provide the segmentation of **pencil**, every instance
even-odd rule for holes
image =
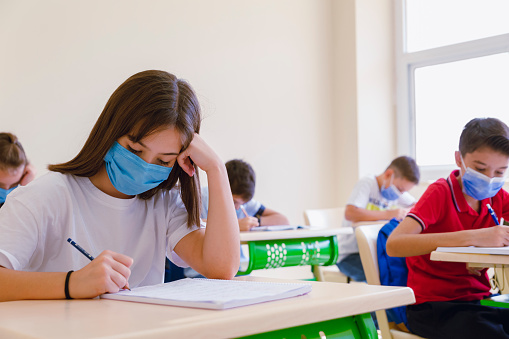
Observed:
[[[242,206],[240,207],[243,212],[245,215],[245,217],[249,217],[249,216],[246,211],[244,207]]]
[[[74,241],[70,238],[68,238],[67,241],[68,242],[91,261],[95,258],[91,255],[79,245]],[[124,289],[128,289],[130,292],[130,289],[127,285],[122,288]]]

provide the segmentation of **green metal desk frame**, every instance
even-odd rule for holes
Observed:
[[[331,236],[303,238],[253,241],[248,242],[249,252],[249,261],[248,266],[245,271],[239,271],[237,275],[245,275],[250,274],[253,270],[264,269],[270,269],[282,267],[311,265],[314,266],[326,266],[336,264],[338,257],[338,247],[336,234]]]
[[[336,264],[338,257],[338,246],[336,234],[331,236],[290,239],[283,239],[252,241],[248,241],[249,253],[249,263],[245,271],[239,271],[238,275],[249,275],[253,270],[264,269],[270,269],[282,267],[311,265],[312,266],[326,266]],[[377,339],[378,335],[370,314],[364,314],[336,319],[305,325],[242,337],[246,339],[276,338],[315,339],[331,338],[352,339]]]
[[[262,333],[244,337],[242,339],[317,339],[378,339],[378,334],[370,314],[363,314],[354,316],[336,319],[300,326]]]

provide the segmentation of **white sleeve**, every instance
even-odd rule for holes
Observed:
[[[177,190],[174,189],[169,192],[170,196],[169,203],[169,217],[167,233],[167,257],[176,265],[182,267],[189,267],[189,265],[182,260],[174,251],[175,247],[180,240],[188,234],[194,231],[204,227],[204,225],[200,223],[200,225],[194,225],[190,228],[187,227],[188,214]]]
[[[37,220],[40,218],[35,218],[32,212],[22,203],[14,197],[15,191],[7,202],[0,210],[0,245],[0,265],[15,270],[21,270],[28,266],[30,261],[33,256],[39,242],[39,233]]]
[[[355,206],[359,208],[366,208],[368,204],[369,200],[370,193],[373,186],[373,182],[370,182],[369,178],[362,178],[355,186],[347,202],[347,205],[351,205]]]
[[[402,206],[403,207],[410,207],[416,203],[416,199],[411,195],[407,192],[405,192],[399,197],[398,201],[398,205]]]

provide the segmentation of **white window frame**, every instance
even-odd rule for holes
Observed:
[[[436,65],[503,53],[509,53],[509,34],[504,34],[435,48],[414,52],[406,53],[405,8],[405,0],[395,0],[395,35],[396,77],[397,133],[397,152],[416,158],[415,93],[415,69],[422,67]],[[448,166],[420,166],[422,181],[436,180],[441,177],[446,177],[454,167]]]

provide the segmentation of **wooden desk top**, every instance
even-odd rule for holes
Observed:
[[[121,338],[228,338],[242,336],[370,312],[375,310],[415,303],[413,291],[406,287],[371,286],[366,284],[351,284],[316,282],[306,282],[312,284],[312,292],[303,296],[227,310],[207,310],[100,299],[86,300],[64,300],[0,302],[0,338],[7,338]],[[274,279],[250,277],[235,278],[242,280],[275,281],[286,281]]]
[[[340,227],[336,228],[314,229],[299,229],[295,230],[273,231],[258,231],[240,232],[240,239],[241,243],[245,243],[251,241],[282,239],[308,238],[313,237],[318,237],[335,235],[344,234],[353,234],[353,228],[349,227]]]
[[[480,254],[476,253],[464,253],[442,252],[432,251],[429,259],[437,261],[462,262],[476,264],[495,265],[509,265],[509,255]]]

